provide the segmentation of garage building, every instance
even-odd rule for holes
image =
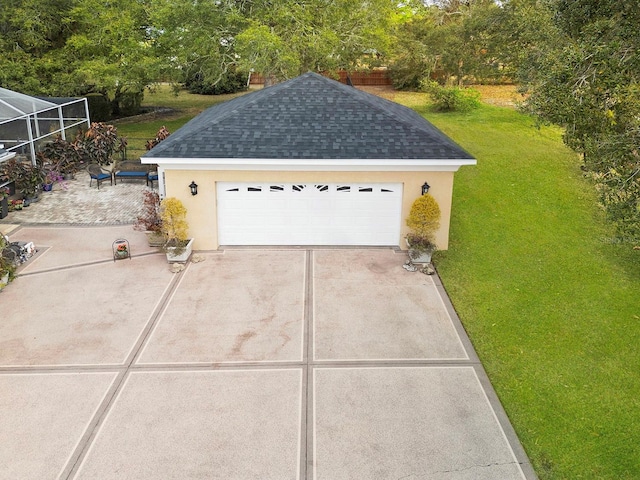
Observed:
[[[158,165],[160,193],[181,199],[187,208],[191,234],[195,239],[195,248],[202,250],[228,245],[349,245],[400,246],[407,231],[404,221],[414,200],[422,194],[422,186],[427,181],[442,210],[441,228],[436,239],[440,248],[447,249],[454,173],[460,166],[477,164],[474,158],[413,110],[314,73],[308,73],[291,80],[235,98],[207,109],[143,156],[141,161]],[[197,195],[193,195],[189,186],[197,183]]]

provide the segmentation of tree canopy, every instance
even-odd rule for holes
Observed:
[[[419,1],[407,3],[404,7],[402,21],[397,23],[395,48],[390,64],[393,79],[396,86],[418,88],[422,82],[429,78],[437,80],[442,83],[456,82],[459,86],[466,82],[497,81],[504,73],[494,48],[496,39],[495,24],[499,19],[500,7],[492,0],[439,0],[430,2]]]
[[[140,104],[145,87],[158,80],[184,84],[194,81],[205,86],[228,85],[224,88],[201,88],[213,92],[244,85],[249,71],[263,74],[269,84],[312,70],[326,73],[387,65],[397,88],[418,88],[432,80],[448,85],[513,79],[527,95],[525,109],[542,121],[563,126],[566,144],[584,156],[584,169],[596,183],[603,204],[618,227],[621,237],[640,242],[640,114],[640,29],[640,9],[630,0],[407,0],[112,0],[4,0],[0,15],[0,86],[30,94],[69,96],[96,93],[106,98],[115,114],[133,112]]]
[[[499,7],[493,0],[439,0],[435,2],[380,0],[116,0],[108,2],[97,0],[8,0],[0,13],[0,85],[33,94],[74,95],[97,92],[114,101],[117,107],[132,101],[151,82],[162,79],[183,83],[193,76],[212,84],[220,83],[228,73],[240,70],[261,73],[271,82],[295,76],[308,70],[330,72],[384,65],[413,78],[407,85],[413,85],[435,72],[443,78],[461,83],[467,78],[484,78],[497,74],[496,57],[491,50],[491,24]]]
[[[509,27],[513,50],[521,52],[514,63],[517,79],[528,96],[524,108],[542,120],[563,126],[565,143],[584,157],[584,169],[595,182],[608,215],[617,226],[620,239],[633,243],[640,242],[640,88],[640,33],[637,27],[640,23],[640,12],[635,2],[610,0],[585,0],[578,2],[567,0],[552,0],[548,2],[524,1],[509,1],[504,9],[512,23]],[[533,18],[533,25],[526,23]]]
[[[393,39],[393,27],[397,5],[393,0],[280,0],[114,0],[107,2],[92,0],[8,0],[0,12],[0,85],[30,94],[77,95],[98,92],[114,102],[115,111],[137,102],[145,86],[159,79],[182,83],[194,77],[211,84],[221,83],[227,74],[240,70],[257,72],[274,81],[290,78],[308,70],[332,72],[341,69],[351,70],[368,65],[389,54]]]

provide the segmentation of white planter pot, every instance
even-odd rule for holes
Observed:
[[[165,247],[166,256],[168,262],[173,263],[183,263],[187,262],[191,255],[192,251],[192,247],[194,240],[192,237],[184,248],[180,254],[175,254],[176,247]]]
[[[432,252],[419,252],[410,248],[409,251],[409,257],[412,263],[417,264],[426,264],[431,263],[432,257]]]
[[[410,261],[415,264],[427,264],[431,263],[432,259],[433,251],[419,251],[412,248],[407,240],[405,239],[406,243],[408,247],[408,253]]]

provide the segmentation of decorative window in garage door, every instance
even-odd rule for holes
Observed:
[[[355,185],[327,184],[318,183],[309,185],[301,184],[266,184],[262,185],[256,184],[248,184],[240,186],[233,186],[225,189],[226,192],[251,192],[280,193],[291,192],[296,193],[309,192],[330,193],[328,192],[347,193],[394,193],[398,189],[389,188],[387,183],[385,187],[375,184],[369,184],[365,185],[359,184]]]
[[[399,245],[401,222],[402,184],[376,183],[244,183],[218,182],[217,187],[217,224],[219,245]]]
[[[245,184],[241,186],[233,186],[225,188],[225,192],[245,192],[282,193],[289,192],[296,193],[300,193],[304,192],[311,193],[315,192],[320,193],[327,193],[331,192],[342,193],[393,193],[399,190],[396,188],[389,188],[389,185],[381,186],[378,184],[357,184],[353,185],[335,184]]]

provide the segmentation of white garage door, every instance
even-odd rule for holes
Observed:
[[[240,183],[218,182],[217,187],[218,217],[218,240],[220,245],[398,245],[401,223],[402,184],[384,184],[380,183],[362,184],[324,184]]]

